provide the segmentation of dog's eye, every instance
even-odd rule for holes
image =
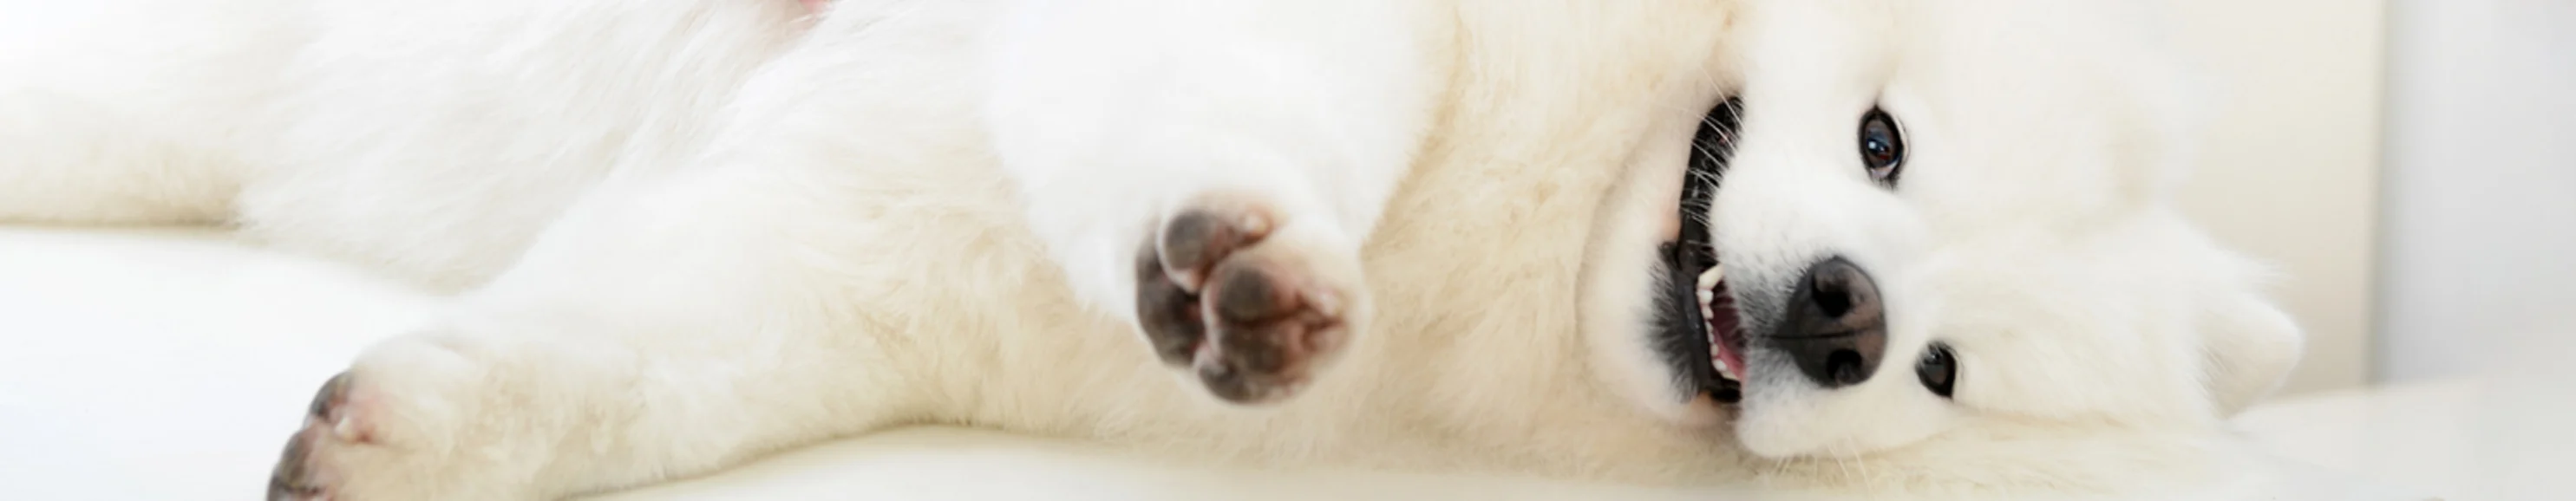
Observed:
[[[1936,342],[1928,346],[1918,363],[1916,370],[1920,382],[1931,392],[1945,398],[1951,397],[1957,374],[1957,362],[1950,348],[1945,344]]]
[[[1873,107],[1862,119],[1858,130],[1859,150],[1864,165],[1871,179],[1891,189],[1895,186],[1905,159],[1905,149],[1901,129],[1892,116],[1881,109]]]

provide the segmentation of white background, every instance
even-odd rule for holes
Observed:
[[[2225,242],[2271,263],[2283,274],[2275,294],[2310,333],[2310,351],[2285,391],[2299,393],[2481,374],[2518,346],[2576,335],[2576,212],[2576,66],[2576,2],[2561,0],[2179,0],[2179,40],[2220,88],[2196,177],[2179,197],[2186,210]]]
[[[2540,338],[2576,338],[2576,3],[2563,0],[2399,0],[2392,10],[2384,201],[2377,364],[2381,381],[2403,381],[2471,374],[2487,367],[2502,352]]]

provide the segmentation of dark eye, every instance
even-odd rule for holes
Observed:
[[[1950,348],[1945,344],[1936,342],[1928,346],[1918,363],[1916,370],[1920,382],[1931,392],[1945,398],[1951,397],[1957,374],[1957,362]]]
[[[1871,179],[1891,188],[1895,186],[1905,159],[1905,148],[1901,129],[1892,116],[1880,109],[1874,108],[1862,117],[1858,132],[1859,150],[1864,165]]]

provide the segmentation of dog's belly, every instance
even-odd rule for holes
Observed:
[[[1364,254],[1379,319],[1308,395],[1265,411],[1223,408],[1157,362],[1133,328],[1080,308],[1041,251],[965,109],[963,93],[927,85],[963,75],[925,66],[904,89],[837,89],[787,118],[836,113],[905,125],[901,130],[849,128],[779,130],[813,140],[755,166],[807,186],[841,187],[817,208],[847,215],[825,228],[799,228],[821,251],[814,280],[831,281],[838,321],[885,350],[883,362],[924,387],[905,417],[1108,440],[1167,451],[1292,463],[1530,472],[1560,476],[1665,482],[1723,477],[1739,471],[1718,432],[1669,427],[1600,387],[1587,361],[1580,285],[1598,211],[1671,95],[1627,72],[1604,72],[1570,87],[1523,88],[1516,81],[1556,81],[1575,60],[1466,64],[1528,73],[1471,76],[1454,83],[1455,101]],[[305,69],[322,74],[287,98],[312,112],[281,139],[277,174],[249,188],[241,204],[248,231],[280,244],[386,266],[398,274],[443,287],[465,287],[500,272],[563,211],[610,176],[664,169],[713,138],[720,106],[783,42],[744,35],[785,19],[765,12],[740,12],[733,24],[691,28],[672,40],[643,23],[625,23],[661,48],[700,35],[724,49],[591,67],[600,46],[565,46],[491,61],[488,46],[414,48],[423,53]],[[495,77],[493,71],[546,67],[567,83],[634,82],[633,86],[548,85]],[[406,87],[370,86],[383,76],[453,70]],[[1573,52],[1505,47],[1473,58]],[[308,135],[360,141],[299,141]]]
[[[1183,454],[1251,459],[1259,463],[1523,472],[1553,476],[1666,483],[1698,483],[1736,479],[1746,474],[1720,426],[1677,426],[1643,410],[1603,384],[1587,335],[1643,336],[1644,319],[1600,322],[1621,329],[1598,333],[1586,331],[1585,265],[1607,253],[1634,251],[1636,266],[1648,266],[1653,242],[1596,246],[1600,220],[1634,163],[1672,157],[1642,154],[1662,127],[1678,126],[1682,138],[1718,93],[1712,82],[1639,80],[1632,72],[1596,72],[1572,81],[1550,70],[1582,62],[1526,59],[1533,53],[1494,47],[1466,49],[1460,67],[1515,68],[1537,74],[1468,74],[1451,83],[1451,103],[1362,253],[1376,316],[1341,360],[1298,397],[1261,411],[1222,408],[1180,375],[1156,366],[1143,340],[1121,325],[1085,326],[1074,332],[996,333],[1007,356],[987,394],[1009,403],[972,409],[969,420],[1005,428],[1085,436]],[[1710,47],[1632,51],[1645,66],[1704,60]],[[1530,45],[1614,46],[1621,41],[1563,39],[1587,35],[1571,31],[1531,35]],[[1069,307],[1061,312],[1014,317],[1031,325],[1090,317]],[[1647,308],[1614,306],[1600,310],[1635,315]],[[1565,82],[1561,87],[1531,88],[1525,81]]]

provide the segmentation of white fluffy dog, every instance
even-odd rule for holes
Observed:
[[[0,222],[61,224],[225,223],[280,247],[362,262],[460,295],[438,323],[372,348],[324,388],[277,469],[270,499],[546,499],[708,471],[782,448],[909,423],[955,423],[1078,437],[1262,463],[1489,471],[1663,483],[1746,481],[1887,493],[2134,492],[2214,478],[2221,417],[2273,385],[2299,352],[2298,330],[2254,291],[2251,269],[2186,225],[2163,201],[2186,146],[2179,75],[2127,6],[2050,0],[1553,1],[789,0],[106,0],[0,6],[0,204]]]

